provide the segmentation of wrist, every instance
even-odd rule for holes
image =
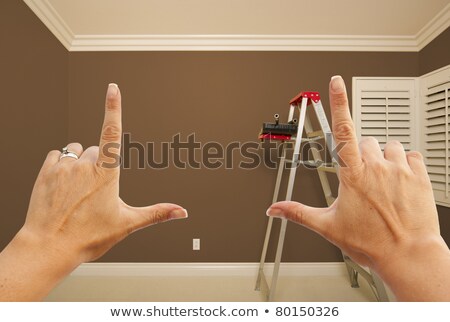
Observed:
[[[383,258],[378,258],[374,263],[374,269],[392,290],[396,296],[398,300],[405,300],[420,301],[433,299],[433,297],[439,295],[439,280],[435,280],[429,277],[432,275],[447,274],[450,263],[450,252],[444,240],[438,235],[431,235],[414,238],[414,240],[401,241],[396,247],[391,249]],[[416,292],[417,289],[421,289],[421,292]]]
[[[53,273],[53,276],[62,277],[66,276],[78,266],[81,264],[80,260],[75,256],[76,252],[72,251],[60,244],[60,241],[56,239],[53,240],[50,236],[41,237],[33,233],[24,226],[16,235],[11,242],[11,246],[17,254],[32,256],[34,256],[33,262]]]
[[[383,255],[375,259],[375,268],[379,273],[383,273],[385,271],[392,271],[399,267],[403,267],[417,261],[423,260],[437,253],[447,252],[448,248],[444,241],[440,235],[430,235],[428,236],[417,237],[412,240],[404,240],[400,241],[393,247],[387,248]]]
[[[38,238],[25,229],[21,229],[19,232],[0,254],[0,282],[1,288],[0,297],[0,301],[34,301],[41,300],[66,276],[78,265],[78,262],[60,250],[58,244],[48,239]]]

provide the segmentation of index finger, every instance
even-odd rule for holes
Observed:
[[[351,168],[352,167],[356,167],[362,164],[361,156],[359,151],[358,144],[353,122],[350,113],[346,89],[345,84],[341,76],[333,76],[330,83],[329,89],[332,121],[333,135],[336,142],[336,146],[342,146],[339,152],[339,155],[344,164]]]
[[[121,94],[117,84],[112,83],[109,84],[106,96],[104,121],[101,134],[99,146],[99,152],[97,164],[104,168],[110,168],[117,163],[117,160],[120,155],[120,148],[122,132],[121,111]]]

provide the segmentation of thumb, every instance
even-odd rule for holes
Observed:
[[[273,217],[284,218],[304,226],[324,236],[328,235],[329,224],[331,220],[329,208],[316,208],[307,206],[297,202],[286,201],[274,203],[267,211],[267,215]]]
[[[130,225],[129,230],[133,232],[146,227],[171,220],[187,218],[188,216],[187,210],[178,205],[169,203],[161,203],[150,206],[144,207],[136,207],[126,206],[126,215],[128,216]]]

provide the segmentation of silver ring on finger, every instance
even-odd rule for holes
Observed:
[[[60,160],[67,157],[74,158],[72,159],[78,160],[79,158],[79,156],[75,153],[71,151],[69,151],[67,147],[64,147],[62,150],[61,154],[59,158],[59,160]]]

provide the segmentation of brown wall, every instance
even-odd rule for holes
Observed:
[[[0,131],[2,154],[0,161],[0,172],[1,184],[0,203],[2,207],[0,214],[0,250],[4,247],[23,224],[30,195],[36,175],[48,151],[63,146],[67,139],[67,104],[68,54],[66,50],[22,1],[12,0],[0,0],[0,84],[1,104]]]
[[[87,144],[96,144],[102,119],[104,94],[108,82],[117,82],[122,90],[124,102],[124,129],[132,134],[135,141],[167,141],[179,131],[184,138],[194,132],[199,142],[215,141],[225,144],[232,141],[255,141],[262,122],[270,120],[275,112],[279,112],[284,120],[287,116],[288,101],[302,89],[320,90],[328,112],[328,81],[334,73],[341,73],[351,89],[351,76],[414,76],[418,74],[418,53],[343,53],[281,52],[144,52],[116,53],[70,53],[70,69],[69,138]],[[180,203],[188,209],[190,216],[188,220],[169,223],[138,232],[116,247],[104,257],[102,261],[219,261],[258,262],[263,241],[267,218],[263,213],[270,204],[276,173],[262,166],[253,170],[193,170],[178,170],[173,167],[163,171],[130,169],[122,172],[121,193],[124,200],[137,205],[165,201]],[[299,226],[289,225],[283,261],[337,261],[341,259],[339,251],[317,235]],[[325,206],[316,172],[302,170],[298,176],[299,180],[294,198],[310,205]],[[201,252],[192,252],[192,238],[201,238]]]
[[[419,67],[420,75],[422,75],[450,64],[450,28],[448,28],[436,38],[433,41],[420,51],[419,56]]]
[[[328,113],[327,85],[331,74],[342,74],[351,92],[351,76],[416,76],[449,63],[441,51],[448,51],[448,31],[419,53],[206,52],[68,53],[25,5],[20,1],[2,0],[0,4],[1,82],[4,115],[1,119],[2,143],[5,152],[0,164],[2,181],[1,200],[5,210],[0,216],[0,247],[5,246],[23,222],[34,179],[48,150],[64,146],[67,141],[79,141],[85,146],[97,144],[103,115],[104,93],[108,82],[119,82],[124,98],[124,131],[131,133],[133,141],[168,141],[179,132],[183,138],[194,132],[199,142],[217,141],[225,145],[232,141],[255,141],[261,123],[270,119],[276,111],[286,118],[288,100],[302,89],[320,90]],[[217,261],[253,262],[259,260],[267,220],[264,213],[270,203],[276,172],[261,166],[253,170],[195,169],[139,170],[134,167],[122,172],[121,197],[135,206],[164,201],[180,203],[189,210],[190,219],[156,226],[136,233],[103,257],[102,261],[162,262]],[[341,259],[339,251],[314,233],[295,225],[289,224],[283,261],[337,261]],[[301,170],[294,199],[317,207],[325,204],[315,172]],[[443,235],[450,241],[450,209],[439,207]],[[202,238],[201,252],[192,252],[192,238]],[[132,152],[132,161],[136,162],[136,154]],[[273,257],[274,247],[268,253]]]

